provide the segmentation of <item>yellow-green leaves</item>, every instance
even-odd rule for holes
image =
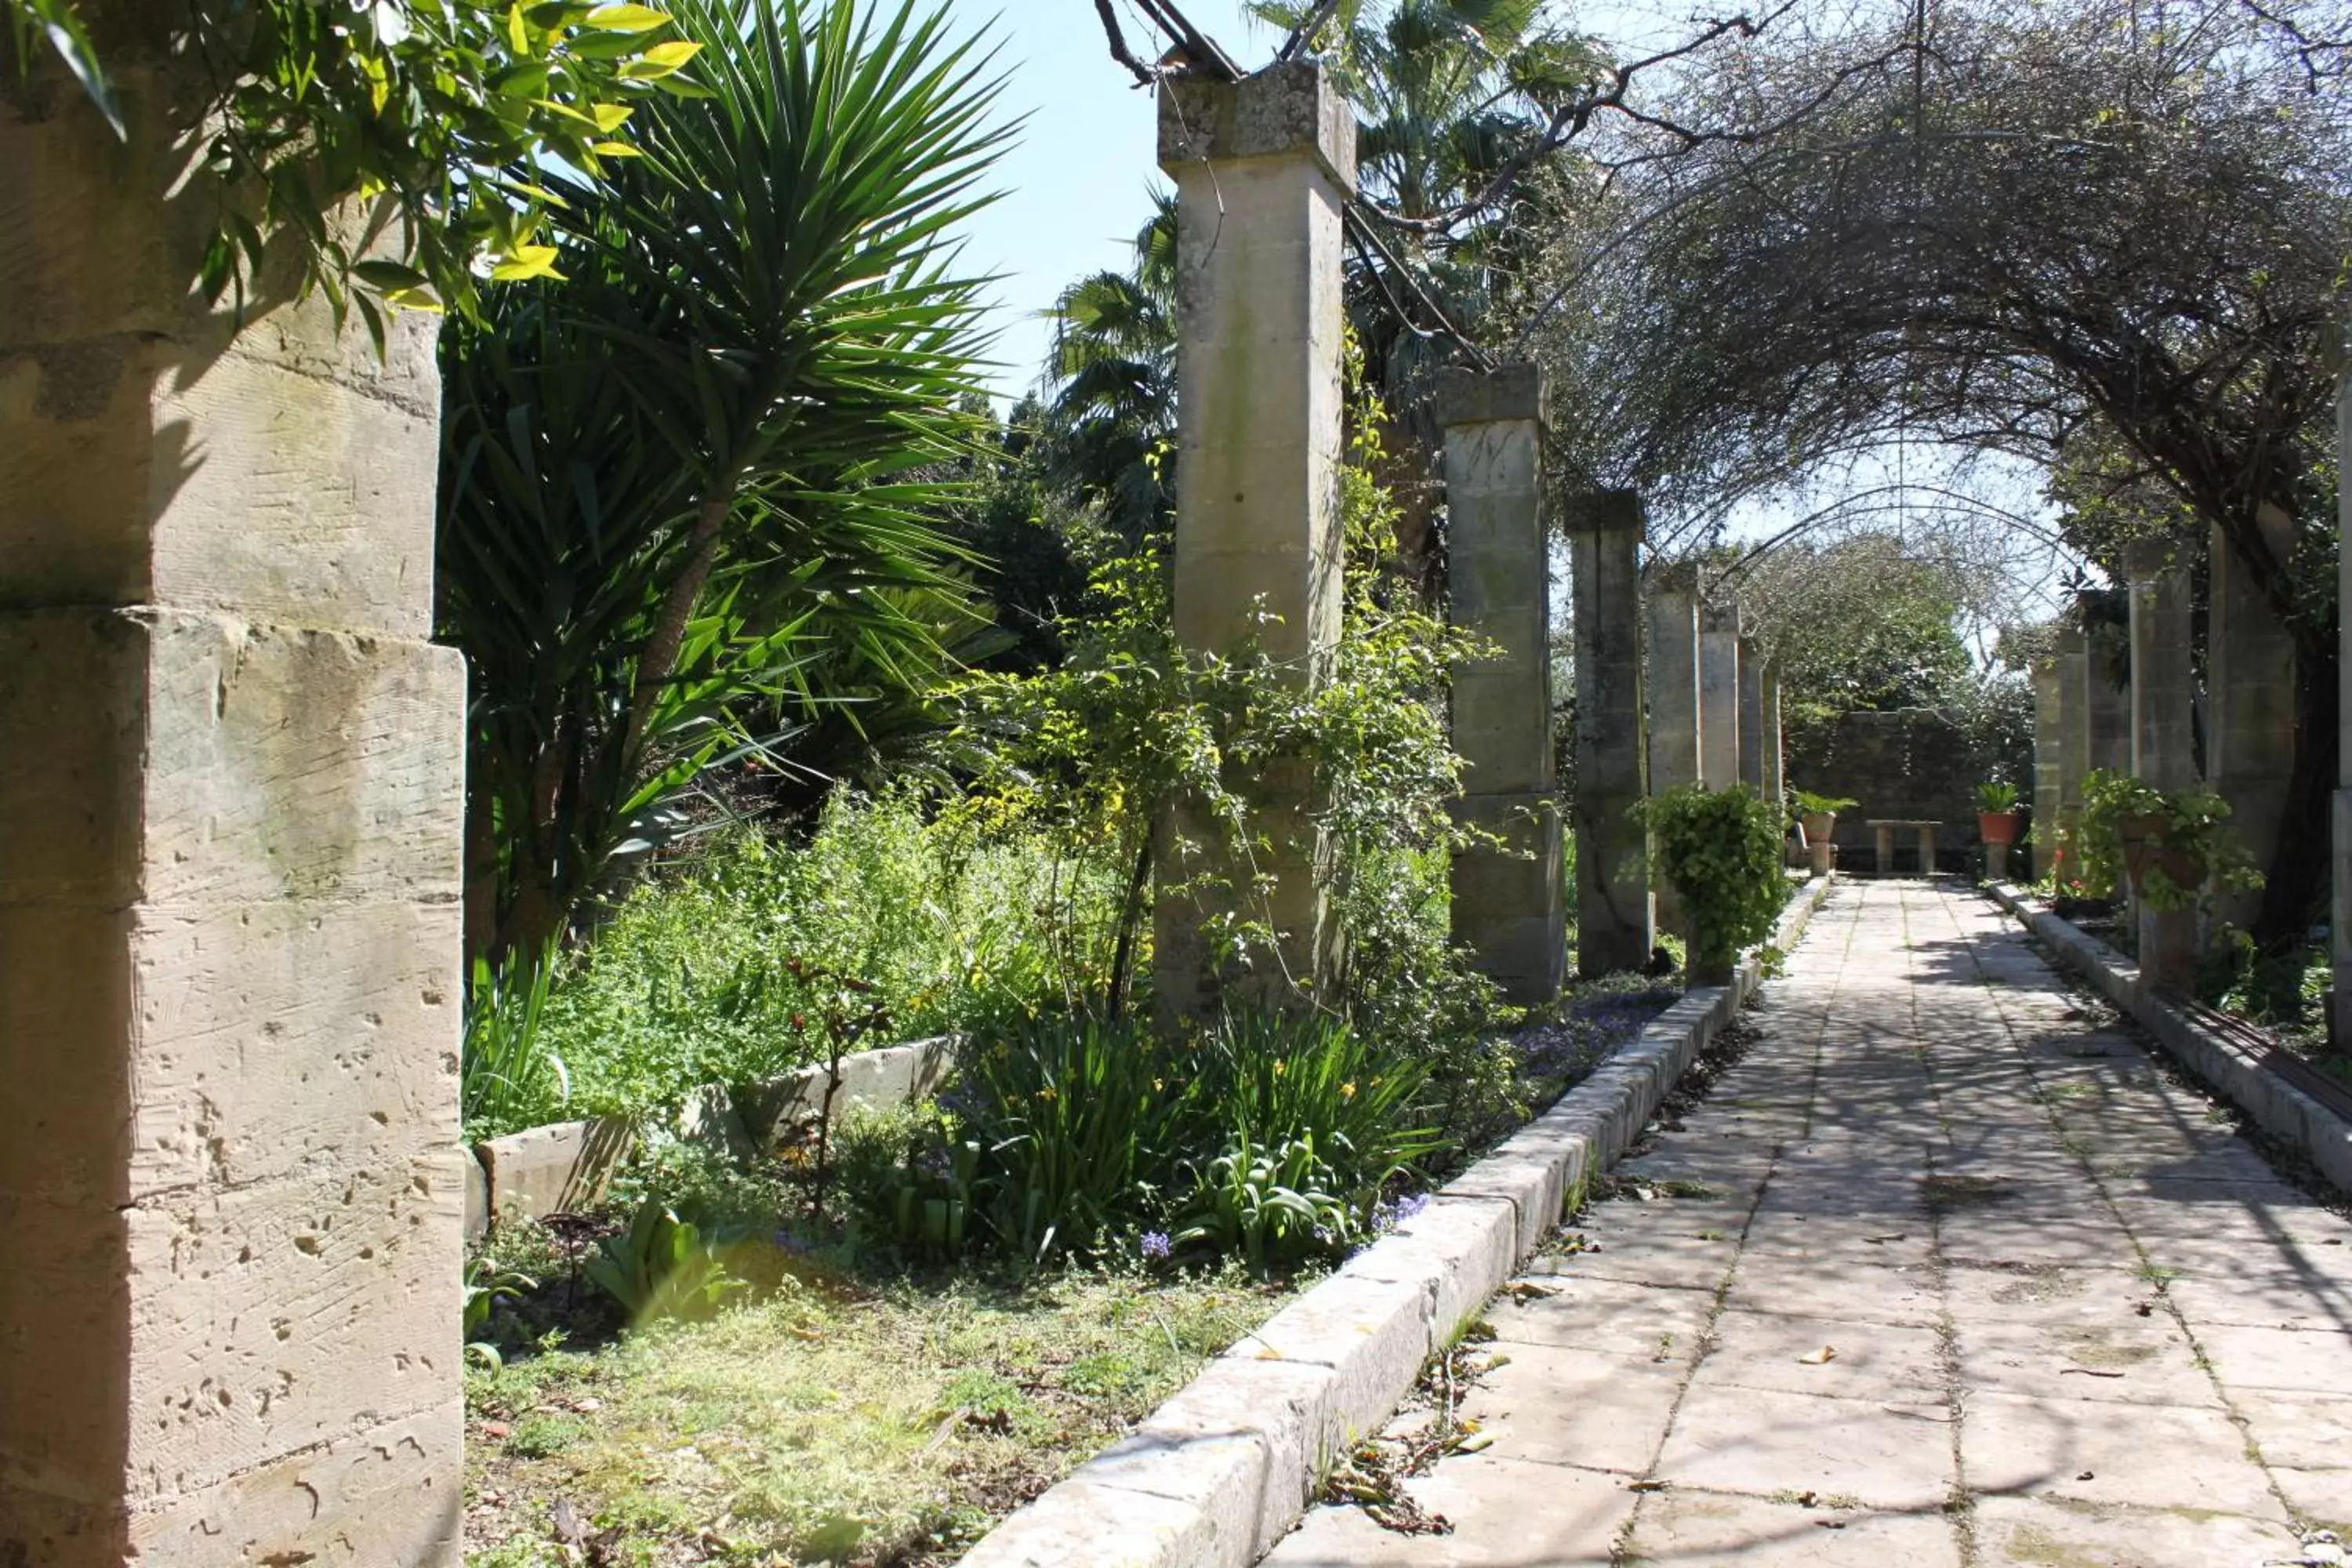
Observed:
[[[516,281],[537,278],[562,279],[562,275],[555,269],[554,263],[559,253],[556,247],[536,244],[524,244],[515,247],[509,257],[493,267],[491,276],[495,281]]]
[[[699,43],[682,40],[673,40],[651,47],[636,58],[624,63],[619,73],[624,81],[653,81],[673,75],[691,60],[702,47]]]
[[[635,33],[649,31],[666,25],[671,20],[667,15],[644,5],[632,4],[603,5],[589,12],[583,22],[589,26],[611,32]]]

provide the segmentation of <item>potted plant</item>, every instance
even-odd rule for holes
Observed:
[[[1791,791],[1804,834],[1811,869],[1817,875],[1830,872],[1832,860],[1832,838],[1836,814],[1858,803],[1851,798],[1828,796],[1802,790]]]
[[[2263,876],[2224,825],[2231,808],[2220,796],[2200,788],[2168,793],[2126,775],[2095,770],[2085,780],[2080,873],[2092,892],[2111,892],[2119,880],[2149,909],[2176,910],[2190,908],[2209,880],[2222,889],[2259,888]]]
[[[2015,785],[2001,781],[1990,781],[1977,785],[1975,793],[1980,837],[1986,845],[2010,846],[2017,840],[2021,816],[2017,810],[2019,793]]]
[[[1802,790],[1794,790],[1792,795],[1809,842],[1827,841],[1832,833],[1836,814],[1859,803],[1850,798],[1827,796]]]

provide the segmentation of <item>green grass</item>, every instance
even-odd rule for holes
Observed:
[[[1290,1292],[1228,1272],[1169,1281],[1131,1273],[1071,1273],[1024,1282],[929,1279],[865,1290],[811,1278],[709,1322],[651,1327],[593,1352],[556,1352],[469,1373],[466,1547],[473,1568],[553,1568],[565,1561],[552,1515],[565,1501],[614,1563],[947,1563],[1004,1514],[1113,1440],[1228,1344],[1271,1315]]]

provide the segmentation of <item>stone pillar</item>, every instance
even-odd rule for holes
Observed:
[[[1454,746],[1469,765],[1463,816],[1509,842],[1508,851],[1472,850],[1455,856],[1451,868],[1453,931],[1516,1004],[1540,1005],[1557,998],[1565,977],[1566,941],[1560,821],[1551,731],[1549,544],[1541,511],[1540,428],[1543,381],[1536,367],[1520,365],[1488,375],[1452,371],[1440,380],[1435,405],[1444,432],[1450,594],[1454,621],[1500,647],[1500,657],[1473,662],[1457,672],[1453,693]]]
[[[1763,699],[1764,661],[1759,639],[1746,635],[1738,639],[1739,747],[1737,780],[1761,795],[1764,789],[1763,754],[1765,748]]]
[[[1649,785],[1653,795],[1701,781],[1702,727],[1698,647],[1698,584],[1696,564],[1684,563],[1653,567],[1647,575],[1648,596],[1646,608]],[[1656,919],[1662,929],[1687,935],[1673,887],[1659,878],[1654,891]]]
[[[1740,750],[1739,649],[1741,616],[1736,603],[1701,605],[1699,648],[1701,722],[1701,782],[1713,790],[1738,782]]]
[[[2056,660],[2063,699],[2060,710],[2060,807],[2062,829],[2072,838],[2079,835],[2085,778],[2090,771],[2089,675],[2090,655],[2087,637],[2081,630],[2068,629],[2060,633]],[[2075,864],[2064,868],[2062,874],[2070,878],[2079,874],[2079,849]]]
[[[2168,792],[2189,789],[2198,784],[2194,757],[2194,684],[2190,591],[2186,569],[2169,560],[2169,547],[2162,541],[2146,541],[2128,547],[2126,564],[2130,592],[2132,772],[2136,779]],[[2141,904],[2138,916],[2140,974],[2143,985],[2182,986],[2193,978],[2197,946],[2197,918],[2195,910],[2158,910]]]
[[[2031,671],[2035,711],[2032,838],[2031,875],[2037,882],[2048,874],[2056,845],[2056,835],[2062,820],[2063,793],[2063,687],[2058,660],[2054,657],[2036,661]]]
[[[456,1565],[461,1511],[460,856],[465,671],[457,653],[430,645],[438,391],[432,318],[402,317],[380,362],[357,325],[338,335],[320,298],[290,304],[281,268],[259,279],[244,331],[192,291],[215,207],[186,170],[184,115],[205,96],[198,68],[163,50],[172,26],[160,8],[124,6],[90,18],[130,124],[121,142],[47,60],[0,95],[0,1066],[7,1082],[0,1193],[13,1258],[0,1272],[0,1563],[64,1568],[290,1563]]]
[[[1759,735],[1758,745],[1760,760],[1760,790],[1768,805],[1785,816],[1786,798],[1780,679],[1778,668],[1768,663],[1761,672],[1759,683]]]
[[[1574,607],[1577,790],[1574,805],[1578,905],[1578,971],[1580,977],[1643,968],[1654,945],[1654,917],[1649,892],[1647,836],[1633,820],[1633,806],[1647,795],[1638,550],[1643,533],[1643,511],[1637,493],[1621,490],[1580,494],[1570,502],[1567,519]]]
[[[2208,544],[2210,563],[2206,739],[2209,782],[2231,807],[2231,826],[2257,866],[2267,870],[2276,851],[2286,809],[2295,742],[2296,672],[2294,643],[2216,528]],[[2257,890],[2224,892],[2216,900],[2215,913],[2242,929],[2258,917],[2263,894]],[[2260,529],[2274,557],[2284,563],[2293,548],[2293,521],[2283,511],[2265,508]]]
[[[1160,163],[1177,185],[1179,335],[1178,496],[1172,587],[1175,636],[1186,649],[1229,653],[1254,643],[1306,682],[1322,679],[1340,629],[1344,543],[1338,496],[1341,457],[1342,206],[1354,186],[1354,116],[1319,65],[1296,61],[1230,84],[1190,77],[1164,81],[1160,98]],[[1156,908],[1156,989],[1162,1018],[1213,1013],[1227,997],[1259,1005],[1304,1003],[1332,966],[1333,932],[1317,870],[1322,853],[1310,821],[1312,767],[1303,758],[1242,782],[1255,804],[1251,827],[1266,847],[1249,859],[1227,850],[1214,826],[1180,805],[1163,823]],[[1257,953],[1246,974],[1222,973],[1201,931],[1203,920],[1222,913],[1272,928],[1276,952]]]
[[[2343,614],[2342,606],[2352,605],[2352,485],[2338,481],[2339,698],[2339,779],[2331,802],[2331,953],[2332,986],[2328,1010],[2331,1049],[2338,1053],[2352,1051],[2352,615]],[[2352,362],[2338,372],[2336,395],[2338,475],[2352,474]],[[2339,339],[2339,354],[2347,345]]]
[[[2110,635],[2086,637],[2083,693],[2086,721],[2087,770],[2129,774],[2133,768],[2133,700],[2130,678],[2122,668]]]

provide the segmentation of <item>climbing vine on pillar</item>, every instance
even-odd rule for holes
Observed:
[[[1715,790],[1694,784],[1676,787],[1636,805],[1653,837],[1655,869],[1676,889],[1689,926],[1691,977],[1699,984],[1726,983],[1740,949],[1767,940],[1788,897],[1781,864],[1781,826],[1779,810],[1743,784]]]

